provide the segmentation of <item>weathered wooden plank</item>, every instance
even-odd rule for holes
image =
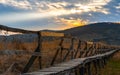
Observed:
[[[109,56],[110,55],[117,51],[118,50],[113,50],[105,53],[92,56],[84,58],[74,59],[67,62],[66,62],[56,65],[53,67],[43,69],[36,72],[32,72],[32,74],[31,73],[27,73],[27,75],[40,75],[41,75],[42,72],[42,75],[44,75],[48,74],[46,75],[51,75],[59,73],[66,71],[68,71],[72,69],[81,65],[82,64],[84,64],[90,62],[94,60],[101,59],[103,57]],[[84,73],[80,73],[83,75],[84,75]],[[82,68],[81,71],[83,70]],[[24,73],[23,75],[25,75]],[[46,74],[45,74],[45,73],[46,73]]]
[[[80,46],[81,42],[79,39],[78,44],[76,52],[75,50],[74,58],[76,58],[80,50]]]
[[[24,68],[22,72],[23,73],[29,72],[28,71],[38,56],[31,56],[31,59],[30,57],[29,61]],[[40,32],[36,33],[38,34],[38,45],[35,51],[33,52],[37,52],[41,53],[41,37]],[[41,56],[39,56],[39,65],[41,69]]]
[[[60,49],[61,51],[61,56],[62,54],[62,49],[63,51],[62,46],[64,39],[62,37],[60,44],[59,42],[59,47],[56,52],[50,64],[51,65],[53,65],[57,57],[57,54],[58,56]],[[62,59],[62,56],[61,57]]]
[[[57,66],[59,67],[55,66],[57,67],[52,67],[43,69],[38,72],[62,72],[68,69],[71,69],[68,67],[63,67]]]
[[[47,75],[52,74],[56,74],[58,72],[33,72],[24,74],[22,75]]]
[[[73,60],[66,63],[63,63],[55,65],[55,66],[66,67],[74,68],[74,67],[79,65],[83,63],[83,60],[81,59],[76,60],[78,59],[74,60]]]
[[[39,31],[33,31],[21,29],[9,27],[2,25],[0,25],[0,29],[2,30],[14,32],[25,33],[37,33]]]
[[[64,33],[51,32],[43,31],[41,31],[41,36],[51,36],[60,37],[64,37]]]

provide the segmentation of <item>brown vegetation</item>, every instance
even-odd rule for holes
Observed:
[[[15,50],[23,50],[28,52],[28,54],[18,54],[8,55],[4,54],[0,56],[0,73],[4,73],[5,72],[10,68],[12,64],[17,63],[18,65],[21,69],[18,68],[15,68],[19,71],[24,68],[25,64],[27,63],[31,56],[34,51],[37,47],[37,41],[36,41],[29,43],[23,42],[25,43],[16,40],[11,42],[10,42],[6,44],[6,46],[5,48],[4,46],[5,44],[2,43],[0,47],[0,50],[8,50],[8,49],[12,51]],[[53,39],[49,41],[50,40],[44,40],[42,43],[41,53],[42,55],[42,66],[43,68],[48,67],[50,66],[50,62],[51,62],[54,56],[57,49],[61,47],[59,45],[61,40],[59,39],[57,39],[53,38]],[[30,71],[34,71],[39,69],[39,65],[38,58],[34,63],[32,67],[31,69],[30,67]],[[62,45],[65,48],[70,48],[70,47],[71,43],[70,45],[71,40],[67,39],[66,38]],[[61,54],[58,54],[57,61],[54,63],[60,63],[62,58],[64,57],[62,56],[61,58]],[[77,48],[78,40],[75,40],[74,42],[75,46],[74,45],[75,49]],[[62,54],[63,55],[68,51],[64,50]],[[69,57],[68,56],[67,60],[70,60],[70,54]],[[30,55],[29,53],[30,51]]]
[[[14,41],[6,43],[4,43],[2,42],[0,46],[0,50],[12,50],[10,51],[17,50],[21,50],[29,52],[25,54],[24,53],[22,54],[14,54],[10,55],[8,54],[4,54],[0,55],[0,73],[5,74],[3,75],[7,75],[11,73],[11,75],[18,75],[16,74],[20,75],[19,74],[23,69],[27,63],[30,58],[32,54],[30,53],[34,52],[34,51],[37,47],[37,40],[35,40],[32,42],[22,42],[18,40],[14,40]],[[42,66],[43,68],[51,66],[50,65],[50,61],[51,63],[52,59],[54,56],[57,49],[61,47],[59,45],[61,40],[57,38],[58,39],[52,38],[53,39],[48,38],[48,40],[43,40],[41,49],[42,59]],[[69,39],[64,39],[64,41],[62,45],[64,48],[68,48],[69,50],[71,43],[70,44],[71,40]],[[36,60],[33,65],[31,69],[30,67],[30,71],[35,71],[39,69],[39,64],[38,60]],[[63,50],[62,54],[58,54],[57,61],[54,63],[58,63],[63,62],[60,60],[64,57],[62,56],[63,55],[67,52],[67,50]],[[78,45],[78,40],[74,40],[74,47],[75,51]],[[82,43],[81,48],[84,49],[85,47],[84,48],[85,43],[84,42],[80,42]],[[68,58],[66,59],[69,60],[70,60],[71,56],[70,58],[70,54]]]
[[[120,51],[114,55],[107,64],[105,68],[102,70],[101,71],[101,75],[120,75]]]

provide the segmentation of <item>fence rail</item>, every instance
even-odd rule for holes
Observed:
[[[0,25],[0,29],[2,30],[6,30],[6,31],[23,33],[27,34],[25,33],[30,34],[28,33],[37,34],[38,36],[38,44],[37,48],[36,48],[28,62],[24,68],[22,72],[22,75],[57,75],[55,74],[62,75],[72,75],[70,74],[77,75],[85,75],[86,72],[89,75],[97,75],[99,68],[104,67],[105,64],[109,57],[113,55],[113,54],[119,50],[119,47],[115,46],[108,45],[101,43],[92,42],[84,41],[80,40],[80,38],[73,37],[69,35],[65,35],[64,33],[48,32],[40,31],[33,31],[25,30],[14,28],[12,28]],[[44,58],[42,54],[45,52],[42,48],[43,39],[45,39],[45,37],[50,37],[59,39],[59,42],[55,50],[52,55],[54,57],[50,58],[51,55],[47,54],[49,59],[51,59],[51,61],[49,61],[49,68],[42,68],[42,63],[46,63],[42,60]],[[34,62],[38,57],[39,61],[39,68],[42,69],[36,72],[27,73]],[[92,74],[91,70],[91,66],[94,65],[95,70],[95,74]],[[59,62],[56,61],[59,60]],[[55,40],[54,38],[53,40]],[[69,47],[66,47],[67,46]]]
[[[74,59],[67,62],[65,62],[52,66],[54,67],[47,68],[34,72],[23,74],[24,75],[71,75],[69,74],[73,73],[73,75],[80,75],[78,74],[83,75],[85,75],[85,73],[83,70],[85,70],[86,65],[90,67],[87,67],[87,70],[90,70],[91,63],[96,62],[93,64],[97,66],[94,67],[103,67],[106,63],[106,59],[107,61],[109,57],[113,55],[111,54],[113,54],[119,50],[117,49],[118,50],[113,50],[105,53],[92,56],[83,58]],[[87,71],[89,72],[85,72],[89,74],[87,75],[92,75],[92,71]],[[76,73],[76,70],[79,69],[79,74]],[[97,70],[96,73],[98,72]],[[99,65],[96,65],[97,64]]]
[[[91,64],[93,64],[97,71],[98,68],[96,67],[104,67],[104,65],[105,65],[108,58],[113,54],[118,51],[119,47],[112,46],[101,43],[89,42],[80,40],[79,38],[69,37],[63,36],[65,37],[60,38],[61,40],[59,44],[58,48],[55,53],[53,58],[51,62],[49,62],[51,67],[47,68],[44,68],[40,67],[41,70],[37,71],[38,72],[27,73],[25,72],[28,72],[29,69],[34,61],[35,60],[30,59],[29,63],[28,63],[23,71],[23,73],[25,73],[27,74],[22,74],[25,75],[72,75],[70,74],[77,75],[84,75],[86,73],[89,75],[93,74],[91,72]],[[70,40],[70,47],[68,48],[64,48],[65,44],[63,44],[66,38]],[[54,63],[58,60],[62,61],[60,62],[62,63],[56,63],[58,64]],[[74,40],[78,40],[78,42],[79,43],[75,44]],[[57,57],[60,57],[60,59],[57,59]],[[36,56],[31,56],[34,57],[38,57]],[[66,53],[63,52],[66,51]],[[41,58],[43,58],[42,55]],[[69,60],[69,61],[67,60],[68,58]],[[95,72],[98,73],[98,71]],[[42,49],[41,47],[40,50]],[[76,45],[76,49],[75,47]]]

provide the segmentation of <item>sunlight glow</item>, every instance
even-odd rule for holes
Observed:
[[[8,0],[7,1],[3,0],[1,1],[0,2],[0,3],[5,4],[9,6],[13,6],[19,8],[19,7],[21,8],[22,7],[23,9],[27,9],[27,8],[31,10],[33,10],[33,7],[35,11],[31,12],[17,13],[9,13],[6,15],[7,14],[3,15],[5,14],[0,14],[1,18],[1,20],[0,18],[1,23],[6,22],[17,22],[29,20],[40,19],[48,18],[53,17],[68,15],[75,14],[81,14],[85,12],[100,12],[105,14],[109,14],[109,12],[106,8],[102,7],[107,4],[107,3],[111,1],[112,0],[106,0],[108,2],[103,1],[105,0],[101,0],[96,1],[92,0],[94,2],[89,2],[86,4],[79,3],[75,3],[71,4],[73,3],[63,2],[58,2],[54,3],[48,2],[38,2],[34,5],[31,5],[30,2],[26,1],[24,2],[12,0],[12,2]],[[69,5],[73,5],[73,7],[68,9],[64,8]],[[46,6],[46,10],[45,8]]]
[[[71,19],[60,18],[56,18],[56,21],[61,24],[65,24],[65,28],[64,26],[63,29],[66,28],[70,28],[79,26],[83,26],[89,23],[88,22],[88,21],[83,20],[79,19],[69,18]]]

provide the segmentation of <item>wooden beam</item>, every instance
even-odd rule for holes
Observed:
[[[45,31],[41,31],[41,36],[47,36],[60,37],[64,37],[64,33],[51,32]]]
[[[61,52],[63,50],[62,46],[64,39],[65,38],[61,38],[61,40],[59,44],[59,47],[56,52],[50,64],[52,66],[54,63],[61,49]]]
[[[30,60],[28,62],[24,68],[22,72],[23,73],[29,72],[28,71],[38,56],[33,56],[35,55],[31,56]],[[38,52],[41,53],[41,37],[40,32],[36,33],[38,34],[38,46],[34,52]],[[41,56],[39,56],[39,63],[40,69],[42,65],[41,64]],[[41,54],[40,53],[40,55],[41,55]]]
[[[37,33],[39,31],[33,31],[21,29],[9,27],[2,25],[0,25],[0,30],[10,31],[13,32],[26,33]]]

